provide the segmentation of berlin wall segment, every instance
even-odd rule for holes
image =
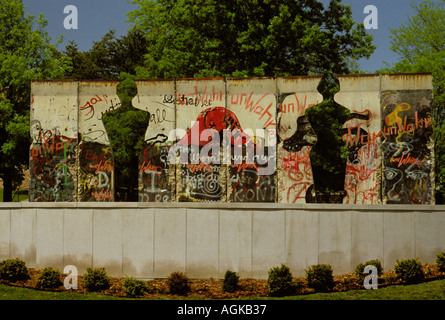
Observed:
[[[316,202],[313,167],[310,154],[319,139],[307,116],[307,110],[323,102],[324,98],[317,89],[321,79],[317,76],[239,79],[234,78],[159,80],[136,80],[137,94],[132,101],[132,107],[147,112],[149,120],[138,162],[138,202],[254,202],[303,203]],[[337,75],[341,90],[334,97],[336,103],[348,110],[349,116],[342,126],[342,140],[348,151],[345,167],[343,195],[339,202],[356,204],[402,203],[431,204],[434,200],[433,174],[432,105],[432,79],[430,75]],[[118,81],[37,81],[32,83],[30,168],[31,172],[30,201],[54,202],[77,201],[115,201],[116,164],[109,136],[103,122],[104,115],[120,108],[122,103],[116,92]]]

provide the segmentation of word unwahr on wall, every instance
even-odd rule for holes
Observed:
[[[333,97],[320,93],[321,76],[262,78],[226,78],[159,80],[135,80],[137,93],[131,101],[131,107],[146,114],[147,124],[140,128],[126,127],[123,121],[120,129],[145,132],[134,177],[137,181],[135,202],[243,202],[381,204],[434,204],[434,176],[432,98],[432,76],[428,74],[385,74],[381,75],[336,75],[338,89]],[[31,107],[30,202],[55,202],[118,201],[116,175],[120,169],[111,142],[113,133],[105,129],[103,117],[123,107],[117,92],[118,81],[51,81],[33,81]],[[322,109],[329,105],[338,107],[346,116],[339,122],[337,145],[348,152],[340,161],[321,146],[328,140],[316,125],[315,106],[319,117],[328,116],[333,109]],[[325,163],[340,170],[335,189],[325,188],[317,174],[314,152],[324,152]],[[230,139],[223,139],[227,131],[231,134]]]

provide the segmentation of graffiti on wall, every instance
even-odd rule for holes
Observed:
[[[122,104],[116,94],[116,89],[119,82],[81,82],[79,85],[79,138],[77,166],[78,166],[78,201],[85,202],[109,202],[115,200],[115,190],[114,186],[115,172],[114,156],[106,129],[102,121],[104,114],[119,108]]]
[[[387,203],[422,204],[429,204],[432,200],[432,188],[430,175],[432,170],[432,157],[430,143],[430,139],[433,133],[433,124],[431,103],[432,99],[432,90],[395,90],[382,92],[381,102],[382,114],[382,133],[383,141],[382,145],[383,159],[383,196],[387,198]]]
[[[33,136],[33,144],[30,153],[30,172],[31,178],[30,187],[33,191],[31,195],[30,201],[35,202],[71,202],[75,200],[75,172],[74,168],[75,164],[75,148],[77,144],[77,139],[62,136],[57,129],[51,130],[42,130],[41,126],[38,120],[33,120],[31,126],[38,134]]]
[[[234,138],[230,145],[230,163],[228,171],[228,200],[234,202],[276,202],[277,185],[276,180],[276,116],[277,108],[275,79],[265,78],[261,79],[248,79],[240,80],[236,79],[228,80],[227,86],[228,98],[228,109],[231,115],[228,119],[233,119],[230,124]]]
[[[316,140],[316,136],[305,114],[306,109],[318,104],[319,98],[316,94],[309,95],[306,93],[282,93],[279,97],[280,102],[278,106],[279,118],[279,126],[278,133],[283,146],[279,150],[282,170],[282,176],[280,180],[280,189],[282,193],[282,197],[281,202],[290,203],[310,203],[315,201],[313,198],[313,177],[309,154],[312,147]]]
[[[374,124],[379,122],[378,114],[368,109],[361,111],[353,109],[351,118],[346,122],[344,139],[348,148],[348,156],[346,170],[345,185],[346,196],[343,203],[366,204],[371,204],[378,203],[379,193],[378,173],[380,166],[380,154],[379,156],[381,131],[377,130],[373,131]]]
[[[139,129],[146,131],[137,166],[138,202],[262,202],[305,203],[316,202],[313,169],[310,154],[319,139],[307,116],[306,111],[324,100],[317,88],[321,77],[294,77],[290,78],[224,79],[136,80],[137,94],[131,102],[133,108],[145,111],[148,116],[148,124]],[[33,109],[31,124],[32,146],[30,152],[30,201],[116,201],[116,165],[112,146],[103,122],[104,115],[121,109],[121,102],[115,91],[120,82],[54,82],[33,82],[33,100],[38,101]],[[355,101],[366,89],[344,92],[341,103],[351,112],[342,129],[343,141],[348,151],[345,173],[343,203],[371,204],[380,203],[431,203],[433,191],[430,175],[432,166],[432,143],[431,90],[412,89],[374,92],[379,98],[371,104]],[[57,85],[59,98],[52,98],[42,92]],[[376,75],[372,81],[381,81]]]

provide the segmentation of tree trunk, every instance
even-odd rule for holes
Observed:
[[[3,195],[3,202],[12,202],[13,187],[12,184],[12,178],[11,178],[7,176],[3,176],[3,188],[4,186]]]

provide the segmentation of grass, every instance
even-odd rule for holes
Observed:
[[[262,297],[252,298],[255,300],[445,300],[445,279],[441,279],[414,285],[394,285],[374,290],[352,290],[344,292],[320,293],[316,293],[304,295],[290,296],[279,298]],[[113,296],[90,293],[84,294],[80,293],[63,291],[59,292],[44,291],[32,289],[16,287],[0,284],[0,300],[129,300],[126,298],[118,298]]]
[[[111,296],[107,295],[103,295],[92,293],[84,294],[73,291],[64,291],[56,292],[39,290],[19,287],[9,286],[4,284],[0,284],[0,300],[117,300],[118,298]]]
[[[445,279],[437,280],[411,285],[393,285],[373,290],[351,290],[343,292],[321,293],[316,293],[312,294],[286,297],[282,298],[284,300],[445,300]]]

